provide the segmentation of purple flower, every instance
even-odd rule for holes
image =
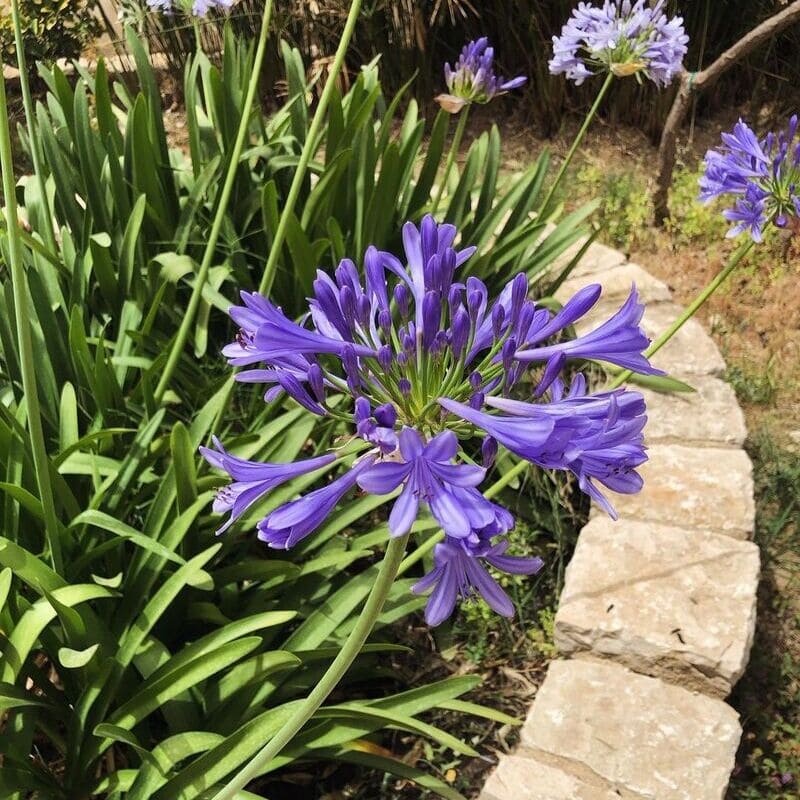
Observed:
[[[368,456],[351,469],[329,484],[311,492],[276,509],[258,524],[258,538],[275,549],[289,549],[303,538],[311,533],[322,524],[345,494],[355,486],[360,473],[371,465],[375,456]]]
[[[151,10],[161,12],[167,14],[173,14],[176,10],[180,10],[187,14],[191,14],[197,17],[205,17],[213,9],[225,12],[229,11],[233,7],[234,0],[191,0],[191,4],[188,0],[146,0],[147,5]]]
[[[464,106],[470,103],[486,104],[498,95],[521,86],[528,80],[523,75],[509,80],[500,79],[494,72],[494,51],[488,42],[488,38],[483,37],[465,45],[453,69],[447,62],[444,67],[445,79],[449,93],[437,96],[436,99],[445,110],[451,113],[458,113]]]
[[[213,9],[226,12],[232,8],[234,0],[193,0],[192,9],[193,16],[204,17]]]
[[[436,545],[434,551],[434,568],[411,588],[414,593],[421,593],[434,586],[425,610],[425,621],[432,626],[437,626],[451,616],[458,598],[469,599],[478,593],[494,611],[506,617],[513,617],[514,610],[512,602],[506,593],[480,562],[484,561],[499,571],[511,574],[531,575],[539,571],[544,563],[540,558],[523,558],[504,555],[509,543],[504,540],[493,545],[480,539],[476,542],[445,537],[445,541]]]
[[[549,63],[550,73],[562,74],[579,85],[587,78],[599,72],[610,72],[621,77],[630,75],[645,76],[661,87],[668,85],[680,70],[687,51],[688,38],[685,34],[682,17],[668,18],[664,11],[665,1],[661,0],[652,5],[642,0],[605,0],[600,7],[584,2],[580,2],[558,37],[553,37],[553,57]]]
[[[523,345],[516,353],[516,358],[523,362],[547,362],[562,355],[571,358],[593,359],[608,362],[641,374],[658,375],[664,373],[651,366],[643,352],[651,342],[639,325],[644,312],[644,305],[639,302],[637,292],[634,285],[625,304],[609,319],[590,332],[575,339],[547,346],[533,346],[578,320],[593,306],[599,297],[600,285],[594,285],[581,290],[567,303],[557,315],[537,328],[535,321],[529,329]]]
[[[355,400],[355,408],[353,416],[357,434],[363,439],[376,445],[382,453],[387,454],[395,451],[398,446],[398,438],[394,428],[397,418],[397,411],[391,403],[378,407],[373,414],[368,400],[362,396]]]
[[[643,429],[646,422],[644,398],[637,392],[620,390],[594,395],[586,395],[585,380],[580,375],[574,382],[569,395],[563,397],[561,381],[553,386],[550,403],[528,403],[500,397],[487,398],[487,403],[507,414],[490,414],[444,398],[439,401],[444,408],[478,427],[512,452],[530,462],[549,469],[568,470],[577,476],[580,488],[597,502],[615,519],[617,513],[595,485],[594,480],[615,492],[629,494],[639,492],[643,481],[635,469],[647,460],[643,438]]]
[[[787,129],[776,134],[770,133],[761,141],[745,122],[739,120],[731,133],[722,133],[722,147],[706,153],[704,174],[700,179],[700,199],[707,203],[720,196],[733,195],[733,206],[723,212],[724,217],[734,224],[728,234],[729,238],[747,231],[755,242],[762,241],[764,230],[771,224],[785,228],[789,219],[800,216],[800,142],[798,138],[798,116],[791,117]]]
[[[472,531],[469,509],[459,504],[453,493],[453,488],[475,487],[482,482],[486,470],[479,467],[451,463],[458,450],[458,441],[453,431],[444,431],[433,438],[426,444],[414,429],[405,426],[399,435],[399,453],[403,460],[378,462],[360,474],[358,481],[360,487],[371,494],[389,494],[401,485],[403,489],[396,501],[389,516],[389,527],[393,536],[401,536],[409,532],[417,517],[420,501],[428,504],[433,515],[448,535],[460,538],[469,536]]]
[[[230,518],[217,530],[218,534],[224,532],[255,503],[262,498],[272,489],[294,478],[314,471],[332,463],[336,459],[332,453],[315,458],[287,464],[275,464],[254,462],[231,455],[222,445],[215,436],[212,441],[217,450],[201,447],[200,451],[208,463],[228,473],[234,481],[219,491],[213,505],[213,510],[217,513],[230,512]]]
[[[446,536],[433,573],[421,585],[435,585],[428,619],[439,621],[452,610],[457,597],[479,592],[501,613],[511,613],[508,600],[486,571],[486,565],[506,571],[533,572],[540,562],[508,558],[502,537],[515,525],[509,511],[487,499],[478,488],[502,447],[538,466],[574,472],[582,488],[612,512],[597,485],[619,492],[636,491],[641,484],[636,468],[644,459],[641,431],[645,418],[642,397],[629,391],[588,396],[580,379],[565,398],[561,376],[569,358],[598,359],[653,374],[642,352],[649,341],[638,326],[643,309],[635,292],[615,315],[578,340],[565,339],[565,331],[594,306],[601,290],[595,285],[579,291],[557,314],[527,298],[528,282],[524,273],[513,278],[493,301],[483,281],[460,272],[476,248],[459,244],[457,228],[426,216],[419,226],[407,222],[402,231],[404,260],[370,246],[365,253],[363,275],[351,260],[343,259],[331,275],[318,270],[306,315],[296,322],[260,295],[241,293],[243,304],[229,311],[240,332],[223,351],[232,366],[248,367],[237,379],[268,384],[265,400],[284,395],[314,415],[323,415],[350,430],[360,455],[354,465],[331,482],[277,508],[258,523],[258,537],[274,548],[288,548],[318,528],[353,487],[393,500],[388,525],[392,536],[408,535],[422,507],[427,506]],[[215,510],[232,512],[226,527],[275,484],[334,462],[333,454],[294,465],[264,465],[234,459],[221,449],[203,452],[211,463],[227,471],[234,481],[220,493]],[[537,370],[529,403],[508,399],[531,367]],[[486,432],[482,446],[465,451],[458,441],[474,424]]]

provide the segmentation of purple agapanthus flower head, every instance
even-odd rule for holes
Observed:
[[[198,17],[206,17],[211,10],[228,11],[232,8],[235,0],[146,0],[148,7],[152,10],[167,14],[173,14],[177,11],[181,10],[185,13]]]
[[[636,75],[639,80],[643,75],[661,87],[668,85],[680,70],[687,51],[688,40],[681,17],[669,18],[664,11],[665,0],[659,0],[654,4],[641,0],[605,0],[601,6],[580,2],[558,37],[553,37],[553,57],[549,63],[550,73],[562,74],[579,85],[587,78],[599,72],[610,72],[620,77]]]
[[[459,598],[469,599],[478,593],[495,612],[506,617],[512,617],[514,612],[513,604],[507,594],[483,565],[487,564],[504,573],[528,575],[537,573],[545,563],[539,557],[525,558],[504,555],[508,545],[507,540],[492,544],[485,538],[477,537],[473,540],[454,539],[446,535],[444,542],[437,544],[434,550],[434,568],[411,588],[417,594],[433,588],[427,604],[425,614],[426,622],[432,626],[438,625],[450,617]]]
[[[498,77],[494,71],[494,49],[489,45],[488,38],[483,37],[466,44],[462,50],[458,60],[452,68],[448,62],[444,67],[445,80],[448,88],[448,93],[437,96],[436,100],[447,112],[456,113],[466,105],[472,103],[486,104],[498,95],[522,86],[528,80],[524,75],[506,80]]]
[[[528,298],[527,276],[517,274],[493,300],[482,280],[462,273],[475,248],[459,246],[457,229],[427,216],[419,226],[407,222],[402,231],[404,257],[368,247],[362,275],[352,260],[344,259],[331,274],[318,271],[306,316],[295,322],[260,294],[242,293],[243,304],[229,311],[240,329],[235,341],[223,349],[231,365],[248,367],[236,379],[267,384],[266,400],[287,396],[310,412],[349,427],[353,439],[337,453],[290,464],[259,464],[234,457],[221,448],[202,451],[208,461],[234,479],[220,493],[215,509],[232,512],[227,527],[275,486],[323,468],[338,477],[273,510],[257,525],[259,538],[274,548],[289,548],[318,528],[347,494],[357,488],[393,503],[388,516],[390,536],[407,536],[421,513],[430,513],[444,533],[444,542],[436,548],[435,570],[416,587],[435,586],[427,617],[435,625],[451,612],[458,597],[482,596],[500,613],[511,613],[510,603],[486,568],[514,573],[535,572],[541,562],[505,555],[514,517],[479,489],[501,446],[531,464],[574,473],[581,488],[614,514],[599,487],[616,492],[635,492],[642,483],[635,469],[645,460],[642,436],[645,403],[639,393],[622,390],[608,394],[587,394],[584,379],[576,377],[567,395],[561,375],[571,361],[593,359],[650,374],[656,373],[642,354],[649,342],[639,326],[642,310],[635,289],[620,311],[579,339],[567,339],[567,330],[595,305],[601,289],[595,285],[579,291],[557,314]]]
[[[146,4],[150,10],[170,15],[174,12],[173,0],[146,0]]]
[[[744,121],[739,120],[731,133],[722,133],[722,147],[708,151],[705,157],[705,171],[700,180],[700,200],[710,202],[719,196],[730,195],[735,198],[733,206],[723,212],[726,219],[734,223],[728,234],[730,238],[746,231],[756,243],[762,240],[764,231],[770,224],[786,228],[790,219],[800,217],[800,140],[798,136],[798,115],[793,115],[786,129],[760,139]]]

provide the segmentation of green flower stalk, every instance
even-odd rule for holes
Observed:
[[[555,193],[563,180],[570,165],[578,149],[582,143],[615,77],[613,73],[609,71],[595,100],[560,167],[555,179],[551,185],[547,194],[539,210],[540,216],[546,216],[550,210]]]
[[[723,269],[703,289],[694,300],[670,326],[667,330],[654,340],[644,353],[648,358],[656,353],[671,340],[687,321],[693,317],[697,312],[725,281],[742,260],[751,251],[755,244],[753,239],[746,242],[737,250]],[[612,381],[608,388],[612,390],[619,387],[636,373],[630,370],[625,370],[617,375]]]
[[[401,568],[408,540],[407,535],[390,541],[374,584],[356,624],[336,658],[313,690],[274,736],[244,768],[214,796],[212,800],[233,800],[250,781],[262,774],[271,762],[294,737],[319,708],[345,675],[367,640],[382,610],[393,583]]]
[[[361,6],[361,0],[353,0],[331,68],[328,74],[328,79],[317,106],[278,224],[259,287],[259,294],[269,295],[274,279],[278,261],[285,240],[289,222],[300,193],[319,133],[321,129],[336,82],[344,64],[344,59],[355,29]],[[227,409],[235,382],[232,375],[223,387],[223,395],[219,410],[212,424],[212,430],[217,431]]]

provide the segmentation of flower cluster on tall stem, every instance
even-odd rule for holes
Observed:
[[[731,133],[722,133],[722,147],[709,150],[705,157],[705,171],[700,180],[700,199],[708,203],[720,196],[731,195],[735,198],[734,205],[724,211],[725,218],[734,224],[727,236],[732,237],[747,231],[755,242],[762,241],[764,230],[771,224],[783,229],[789,225],[790,220],[800,217],[800,139],[798,135],[798,115],[793,115],[786,129],[760,139],[741,118]]]
[[[669,18],[664,11],[665,0],[659,0],[653,5],[643,0],[605,0],[601,6],[580,2],[558,37],[553,37],[554,53],[549,65],[552,74],[563,74],[578,85],[591,76],[600,72],[609,72],[619,77],[634,75],[639,79],[644,76],[660,86],[667,86],[679,71],[687,51],[688,40],[681,17]]]
[[[627,302],[609,319],[577,339],[566,339],[563,333],[594,306],[601,292],[597,285],[580,290],[557,314],[529,299],[527,278],[519,273],[493,301],[479,278],[461,276],[474,248],[457,246],[457,229],[426,216],[419,227],[409,222],[403,227],[404,259],[369,246],[364,257],[363,278],[353,261],[344,258],[332,275],[318,270],[306,317],[294,322],[261,294],[242,292],[243,305],[229,311],[240,332],[223,352],[232,366],[244,367],[236,380],[266,385],[265,400],[286,394],[311,413],[339,420],[351,429],[358,456],[330,454],[292,464],[261,464],[232,457],[221,445],[202,451],[211,464],[226,471],[234,481],[221,491],[215,508],[231,515],[224,529],[276,486],[302,474],[349,464],[338,478],[272,511],[257,524],[259,538],[274,548],[289,548],[318,528],[343,497],[354,488],[387,497],[399,490],[389,516],[390,534],[396,537],[407,535],[422,508],[429,509],[446,538],[436,549],[434,570],[414,588],[420,591],[435,585],[427,611],[428,622],[437,624],[450,615],[458,598],[480,593],[499,614],[511,614],[511,603],[485,567],[516,573],[535,573],[542,561],[509,557],[503,537],[515,524],[510,512],[487,499],[479,489],[500,445],[534,465],[573,472],[582,488],[614,514],[600,487],[629,494],[642,486],[636,469],[646,458],[642,434],[646,411],[641,394],[625,391],[587,395],[585,380],[578,375],[567,392],[562,375],[569,359],[595,359],[655,375],[642,353],[649,341],[639,326],[643,310],[634,287]],[[482,439],[482,465],[475,465],[464,446],[474,436]],[[340,396],[351,398],[349,411]]]
[[[486,104],[499,95],[524,85],[528,79],[524,76],[518,76],[512,79],[504,79],[497,76],[494,69],[494,51],[486,36],[465,44],[458,59],[452,68],[448,62],[444,66],[444,74],[449,93],[438,95],[435,99],[448,113],[457,113],[465,106],[473,103]]]

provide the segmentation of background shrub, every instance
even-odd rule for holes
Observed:
[[[101,31],[100,21],[93,12],[93,0],[19,0],[21,23],[26,56],[32,71],[36,61],[50,62],[59,58],[74,59]],[[0,13],[0,51],[4,63],[15,63],[15,40],[9,2],[5,2]]]

